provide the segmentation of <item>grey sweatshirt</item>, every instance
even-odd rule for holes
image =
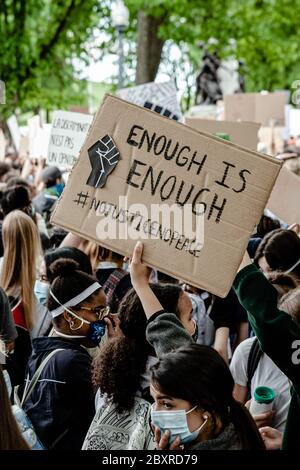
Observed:
[[[161,357],[162,355],[186,345],[193,344],[194,342],[190,335],[187,333],[182,324],[176,315],[172,313],[166,313],[158,312],[149,318],[147,325],[146,332],[146,338],[155,350],[157,357]]]

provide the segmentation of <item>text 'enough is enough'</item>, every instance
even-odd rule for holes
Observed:
[[[207,214],[208,221],[215,214],[215,222],[219,223],[227,202],[227,198],[221,198],[217,193],[213,194],[210,188],[196,188],[195,185],[190,183],[188,187],[185,181],[177,176],[170,176],[166,178],[163,170],[155,172],[152,166],[138,160],[134,158],[126,180],[127,184],[141,190],[148,189],[152,195],[159,195],[162,202],[172,198],[181,207],[189,203],[192,205],[192,210],[195,215],[200,215]],[[156,132],[150,133],[142,127],[134,124],[131,128],[126,143],[143,150],[156,156],[162,156],[165,160],[169,161],[173,160],[178,167],[185,168],[188,172],[193,171],[199,176],[207,159],[207,154],[204,154],[201,159],[197,155],[197,151],[193,152],[188,145],[181,146],[171,138],[162,135],[158,135]],[[251,174],[250,170],[244,169],[238,171],[233,163],[222,161],[223,169],[223,173],[222,177],[214,182],[220,186],[236,193],[242,193],[246,188],[247,183],[246,176]],[[238,174],[238,181],[235,187],[229,186],[227,178],[234,172]],[[203,202],[201,198],[211,192],[212,200],[209,202]],[[146,171],[143,177],[139,171],[146,166]]]

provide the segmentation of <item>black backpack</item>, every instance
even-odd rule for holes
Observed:
[[[251,347],[248,359],[247,368],[247,379],[248,397],[250,400],[251,396],[251,383],[256,370],[260,360],[263,354],[263,352],[260,346],[259,342],[257,338],[255,338]]]

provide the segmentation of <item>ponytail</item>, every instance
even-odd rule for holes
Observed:
[[[246,407],[232,398],[230,405],[230,409],[229,413],[230,417],[230,420],[234,425],[240,441],[242,450],[265,450],[265,446],[259,431],[254,420]]]

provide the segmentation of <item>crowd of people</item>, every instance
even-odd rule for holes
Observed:
[[[87,240],[51,225],[50,216],[64,188],[64,175],[58,168],[29,160],[20,163],[17,154],[8,154],[4,162],[0,162],[0,208],[1,212],[0,287],[0,450],[23,450],[36,449],[59,450],[169,450],[300,449],[300,229],[298,224],[289,227],[273,215],[265,213],[249,241],[246,257],[227,296],[223,299],[143,265],[143,243],[137,243],[130,259]],[[262,386],[272,389],[276,395],[271,409],[257,415],[250,412],[256,389]],[[299,171],[299,156],[293,155],[284,163]]]

